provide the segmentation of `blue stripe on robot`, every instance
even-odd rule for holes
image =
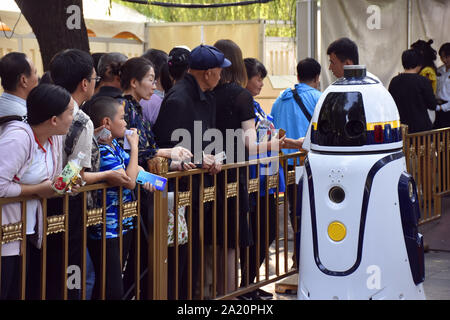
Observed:
[[[368,173],[365,184],[363,200],[362,204],[360,225],[358,245],[357,258],[353,266],[349,269],[345,271],[336,271],[328,270],[320,261],[317,237],[316,215],[315,204],[314,189],[312,172],[309,163],[308,156],[305,160],[305,168],[307,173],[311,219],[311,223],[313,238],[313,251],[316,264],[321,271],[326,274],[332,276],[346,276],[352,274],[359,266],[361,262],[364,233],[367,211],[373,179],[379,170],[389,163],[404,157],[403,151],[402,151],[389,155],[381,159],[374,164]]]

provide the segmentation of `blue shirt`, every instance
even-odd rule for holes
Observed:
[[[267,165],[261,164],[260,165],[260,197],[265,196],[266,184]],[[265,119],[268,120],[266,114],[260,106],[259,103],[253,100],[255,116],[255,127],[261,119]],[[285,187],[284,172],[280,162],[279,167],[279,192],[285,192]],[[257,177],[257,166],[252,164],[249,168],[249,176],[252,180]],[[250,160],[263,158],[273,156],[269,150],[266,154],[249,155]],[[269,174],[273,174],[274,168],[273,164],[271,161],[268,165],[269,165]],[[269,190],[269,194],[274,194],[277,189],[273,188]]]
[[[272,107],[271,114],[274,120],[274,124],[277,129],[285,129],[287,138],[298,139],[305,136],[309,125],[309,122],[295,100],[290,88],[283,91],[274,103]],[[320,91],[305,84],[300,83],[295,85],[295,87],[306,108],[312,116],[316,105],[320,97],[321,93]],[[282,151],[286,154],[297,152],[299,149],[283,149]],[[289,158],[289,164],[293,164],[293,160]]]
[[[114,147],[104,144],[99,144],[100,154],[100,171],[115,170],[122,169],[126,170],[129,162],[129,154],[123,150],[115,139],[112,142]],[[112,188],[108,188],[106,192],[106,239],[118,237],[119,231],[119,227],[118,223],[119,217],[119,187]],[[93,239],[101,240],[102,232],[102,225],[96,225],[91,228],[89,235]],[[133,200],[133,191],[129,189],[123,188],[123,203],[129,202]],[[133,228],[133,218],[130,217],[123,220],[123,234],[127,232],[128,230]],[[102,199],[102,196],[97,198]]]

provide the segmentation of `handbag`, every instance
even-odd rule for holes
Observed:
[[[185,215],[185,207],[179,207],[178,210],[178,226],[177,224],[178,230],[177,234],[178,236],[178,244],[181,245],[188,243],[188,229],[186,220]],[[168,192],[168,246],[170,247],[174,246],[174,205],[174,192]]]

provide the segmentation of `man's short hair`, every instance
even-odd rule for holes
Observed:
[[[450,42],[446,42],[448,43],[444,43],[440,48],[439,51],[439,55],[442,56],[450,56]]]
[[[26,75],[27,77],[31,75],[32,70],[30,65],[25,54],[18,52],[10,52],[0,59],[0,70],[1,84],[4,90],[11,91],[15,91],[19,82],[20,78],[22,74]]]
[[[420,54],[417,50],[413,49],[407,49],[409,50],[405,50],[402,54],[402,63],[404,70],[413,69],[419,66],[422,66],[423,62],[422,63],[422,58]]]
[[[344,61],[348,59],[352,61],[355,65],[359,64],[359,60],[358,49],[357,44],[348,38],[344,37],[334,41],[330,44],[327,50],[327,55],[331,55],[333,52],[341,62],[346,62]]]
[[[311,58],[307,58],[300,61],[297,66],[297,73],[298,79],[302,82],[306,82],[314,80],[321,72],[321,66],[315,59]]]
[[[87,102],[89,105],[87,109],[89,117],[90,117],[93,123],[95,128],[101,126],[104,118],[108,118],[113,119],[117,113],[118,109],[121,105],[120,102],[113,98],[108,96],[99,96]]]
[[[93,59],[89,53],[78,49],[67,49],[56,54],[52,59],[50,63],[50,69],[51,77],[54,83],[61,86],[73,94],[77,88],[78,84],[84,79],[90,81],[93,73],[94,67]]]

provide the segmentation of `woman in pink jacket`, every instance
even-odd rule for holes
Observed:
[[[37,196],[43,198],[48,198],[56,195],[51,186],[55,177],[61,172],[62,160],[62,136],[67,133],[73,119],[73,101],[69,93],[59,86],[44,84],[33,89],[27,99],[27,122],[19,121],[8,121],[0,126],[0,197],[18,197]],[[21,241],[6,241],[1,248],[1,286],[0,299],[18,299],[20,290],[20,269],[21,256],[26,253],[21,251]],[[26,226],[21,226],[26,228],[27,244],[32,243],[36,248],[40,249],[42,238],[42,209],[40,200],[29,200],[26,204]],[[22,220],[21,203],[4,204],[1,209],[1,226],[19,224]]]

